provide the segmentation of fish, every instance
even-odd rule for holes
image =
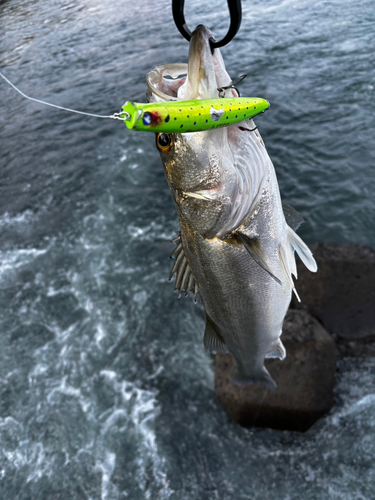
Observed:
[[[172,255],[175,260],[170,275],[176,274],[176,288],[179,294],[193,292],[195,299],[198,293],[204,305],[206,322],[204,337],[204,346],[208,352],[231,353],[236,360],[231,373],[232,383],[239,385],[258,383],[275,390],[277,386],[264,364],[265,358],[285,358],[286,352],[281,340],[283,321],[295,289],[292,275],[297,278],[295,252],[312,273],[318,270],[312,253],[295,231],[304,219],[289,205],[282,203],[274,167],[259,132],[252,119],[240,122],[225,128],[190,133],[156,134],[156,142],[164,167],[165,175],[175,203],[180,229]],[[148,102],[159,102],[171,100],[214,99],[219,98],[218,89],[227,88],[225,97],[238,97],[219,50],[211,51],[209,40],[212,35],[207,26],[199,25],[192,34],[189,49],[188,65],[166,65],[155,68],[147,75]]]

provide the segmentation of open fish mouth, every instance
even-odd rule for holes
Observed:
[[[150,102],[155,102],[176,100],[207,99],[214,99],[220,97],[218,88],[229,86],[232,82],[230,77],[225,68],[224,62],[219,49],[215,49],[212,54],[209,40],[213,35],[205,25],[199,25],[192,34],[189,51],[189,59],[188,64],[177,63],[164,65],[153,68],[146,78],[148,88],[147,97]],[[227,97],[237,96],[237,92],[233,89],[228,93]]]
[[[149,102],[173,101],[182,100],[178,98],[178,90],[186,80],[188,72],[188,64],[177,63],[175,64],[167,64],[155,67],[147,74],[146,79],[148,88],[147,91],[147,97]]]

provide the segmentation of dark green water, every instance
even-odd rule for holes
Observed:
[[[257,429],[245,430],[230,421],[214,397],[212,361],[203,351],[203,311],[189,299],[178,300],[167,280],[177,220],[152,135],[131,133],[119,122],[76,116],[26,101],[0,81],[0,496],[6,500],[146,499],[226,500],[375,499],[375,361],[347,359],[339,365],[335,408],[305,435]],[[306,221],[299,232],[308,244],[318,240],[361,243],[375,247],[375,205],[374,86],[375,9],[372,1],[243,1],[244,20],[237,38],[221,51],[233,78],[245,72],[249,75],[241,87],[243,95],[266,97],[272,109],[256,120],[277,171],[282,196],[302,214]],[[68,107],[105,115],[117,111],[125,100],[145,101],[145,74],[155,65],[187,61],[188,44],[178,33],[172,21],[170,2],[86,0],[10,0],[0,3],[1,70],[28,95]],[[226,1],[199,2],[187,0],[186,17],[191,27],[203,21],[219,38],[228,26]]]

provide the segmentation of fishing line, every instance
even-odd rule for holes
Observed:
[[[111,119],[122,120],[123,122],[124,118],[121,118],[120,113],[115,113],[112,115],[101,115],[80,111],[60,106],[50,103],[28,96],[24,93],[18,88],[7,78],[0,72],[0,76],[12,87],[20,94],[25,98],[32,101],[48,106],[73,113],[94,117],[98,118]]]
[[[124,121],[128,129],[149,132],[172,133],[185,133],[198,132],[215,129],[219,127],[226,127],[250,119],[269,108],[269,102],[263,98],[239,97],[232,96],[228,98],[204,99],[181,101],[173,101],[142,103],[138,103],[127,101],[122,107],[122,111],[109,115],[103,115],[85,112],[61,106],[28,96],[0,72],[0,77],[22,96],[27,99],[41,104],[72,113],[98,118],[113,119]],[[218,90],[225,93],[226,88],[235,88],[230,86]],[[243,128],[253,133],[253,129]],[[246,75],[241,75],[242,81]]]

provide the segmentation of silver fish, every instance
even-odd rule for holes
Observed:
[[[264,365],[264,358],[271,357],[285,358],[285,349],[280,339],[283,321],[289,305],[294,287],[292,275],[296,276],[295,250],[310,271],[315,272],[317,267],[310,250],[294,231],[303,220],[293,208],[282,204],[275,172],[262,139],[252,119],[236,125],[204,132],[180,134],[158,134],[156,141],[164,164],[166,177],[176,205],[180,226],[180,232],[173,255],[175,259],[171,274],[177,273],[176,287],[180,292],[199,291],[206,313],[204,344],[207,350],[213,352],[219,351],[232,353],[236,361],[231,374],[232,381],[237,384],[261,383],[270,388],[276,388],[276,384]],[[190,44],[188,65],[168,65],[155,68],[148,76],[148,98],[152,101],[218,98],[218,89],[230,86],[232,82],[225,68],[223,59],[218,48],[211,53],[209,39],[213,34],[201,24],[193,33]],[[226,97],[238,96],[235,88],[228,88]]]

